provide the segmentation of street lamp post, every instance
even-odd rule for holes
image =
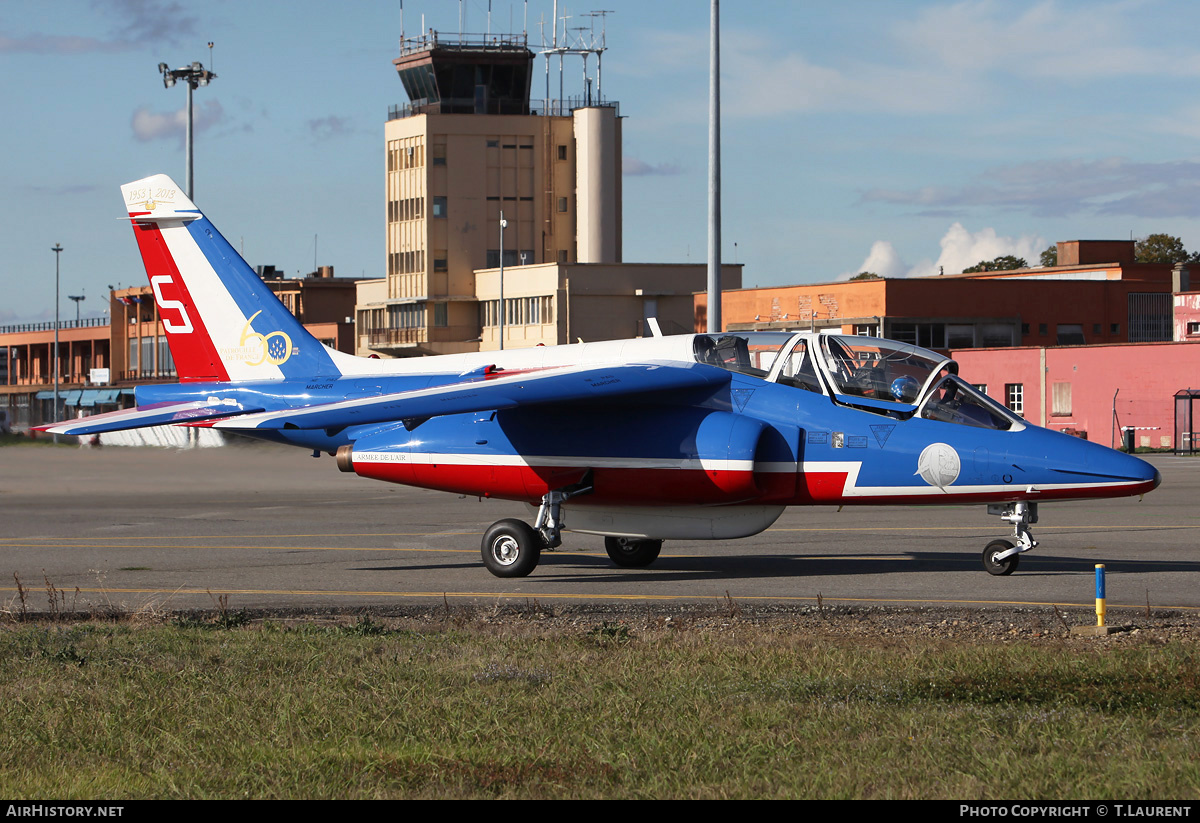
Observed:
[[[59,422],[59,324],[60,282],[60,255],[63,248],[57,243],[52,249],[56,255],[56,281],[55,304],[54,347],[53,367],[54,373],[53,423]],[[58,442],[57,434],[54,434],[54,443]]]
[[[165,88],[170,88],[179,80],[185,81],[187,85],[186,148],[187,158],[185,180],[186,193],[189,199],[194,199],[193,186],[193,91],[200,86],[207,86],[217,75],[213,72],[205,69],[201,63],[197,61],[187,66],[171,70],[165,62],[158,65]]]
[[[507,222],[501,210],[499,223],[500,229],[500,236],[499,238],[500,250],[499,283],[499,349],[504,350],[505,311],[504,296],[504,231],[507,225]]]

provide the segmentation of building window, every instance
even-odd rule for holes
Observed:
[[[1007,324],[985,324],[982,329],[982,346],[986,348],[992,348],[1009,347],[1013,345],[1013,339],[1014,327]]]
[[[557,154],[559,160],[567,160],[567,147],[564,143],[557,146]]]
[[[568,208],[568,197],[559,197],[557,203],[557,210],[559,213],[563,213],[567,212]]]
[[[432,164],[435,166],[446,166],[446,144],[434,144],[432,148]]]
[[[1200,322],[1188,321],[1186,333],[1190,336],[1193,335],[1200,335]]]
[[[504,267],[510,267],[532,263],[534,258],[532,250],[505,249],[503,257]],[[484,268],[498,268],[501,262],[499,249],[488,249]]]
[[[486,142],[486,148],[499,148],[501,142],[497,139],[488,139]]]
[[[1042,322],[1039,326],[1039,335],[1044,336],[1048,334],[1048,325]]]
[[[1111,323],[1110,330],[1111,334],[1116,335],[1120,333],[1120,323]]]
[[[986,396],[987,394],[987,384],[973,384],[976,389],[982,394]]]
[[[388,329],[415,328],[423,328],[426,324],[426,312],[424,303],[416,303],[414,304],[391,305],[387,306],[388,321]]]
[[[1102,333],[1102,324],[1098,323],[1093,323],[1093,337],[1099,337]]]
[[[947,339],[946,344],[947,348],[955,349],[962,348],[972,348],[975,344],[975,331],[974,326],[970,325],[948,324],[946,327]]]
[[[1069,382],[1057,382],[1052,385],[1052,409],[1051,414],[1054,416],[1070,416],[1072,413],[1072,384]]]
[[[1005,402],[1007,407],[1016,414],[1023,416],[1024,410],[1023,384],[1005,384]]]
[[[1129,342],[1168,342],[1172,340],[1173,299],[1171,293],[1132,293],[1127,296]]]
[[[446,250],[436,250],[433,262],[433,270],[436,272],[444,272],[448,271],[448,255]]]
[[[435,218],[445,218],[447,215],[447,196],[433,196],[432,216]]]
[[[890,337],[895,340],[926,348],[940,349],[946,347],[946,325],[939,323],[892,323]]]
[[[1058,345],[1085,345],[1086,343],[1081,324],[1058,324],[1056,327],[1056,341]]]
[[[854,324],[854,334],[857,336],[864,336],[873,337],[877,336],[877,326],[870,324]]]
[[[1030,333],[1030,324],[1026,323],[1021,323],[1021,332],[1022,336],[1028,336]]]
[[[436,327],[444,327],[448,326],[448,305],[445,303],[433,303],[433,325]]]

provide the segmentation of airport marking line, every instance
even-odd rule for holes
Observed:
[[[168,589],[146,588],[78,587],[78,593],[107,594],[188,595],[211,597],[215,594],[346,597],[376,597],[410,599],[425,598],[544,600],[643,601],[668,602],[702,602],[710,599],[726,605],[728,595],[708,595],[580,594],[545,592],[452,592],[442,591],[422,592],[274,589],[182,588]],[[880,604],[894,603],[907,604],[1009,606],[1037,606],[1088,609],[1093,606],[1092,602],[988,600],[919,598],[861,598],[822,596],[819,601],[815,596],[785,596],[748,595],[731,597],[734,602],[760,601],[765,602],[797,602],[835,604],[857,603]],[[1110,602],[1107,608],[1144,611],[1144,604],[1114,604]],[[1154,608],[1200,611],[1200,606],[1161,605]],[[14,587],[0,587],[0,592],[16,594],[18,590]]]

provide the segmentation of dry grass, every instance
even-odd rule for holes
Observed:
[[[535,605],[524,614],[446,608],[417,619],[255,621],[222,603],[215,612],[159,622],[10,623],[0,628],[0,793],[13,798],[245,797],[633,797],[1080,798],[1177,798],[1200,794],[1200,658],[1190,642],[965,642],[945,638],[850,635],[786,623],[744,621],[728,601],[716,619],[544,621]]]

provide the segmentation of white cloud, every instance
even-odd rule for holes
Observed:
[[[622,159],[622,171],[625,176],[670,175],[677,175],[683,172],[682,166],[677,163],[665,162],[653,164],[631,156],[625,155]]]
[[[143,106],[138,108],[132,115],[131,126],[135,137],[143,142],[166,138],[175,137],[182,141],[186,133],[186,109],[166,113],[154,112]],[[224,112],[218,100],[207,100],[195,108],[193,126],[197,134],[222,121]]]
[[[854,271],[845,273],[838,279],[848,279],[862,272],[871,272],[884,277],[903,277],[908,267],[900,258],[891,242],[879,240],[873,243],[870,252],[860,266]]]
[[[969,209],[999,208],[1029,212],[1036,217],[1061,217],[1073,214],[1126,215],[1155,218],[1200,216],[1200,162],[1189,160],[1141,163],[1117,156],[1095,160],[1069,159],[1037,161],[989,169],[961,187],[926,187],[910,190],[874,189],[861,194],[862,203],[876,202],[919,207],[919,213],[928,216],[958,215]]]
[[[1090,81],[1100,78],[1152,74],[1192,76],[1200,69],[1200,61],[1194,49],[1178,54],[1156,44],[1153,49],[1130,44],[1131,34],[1142,12],[1136,3],[1090,3],[1083,14],[1081,8],[1065,8],[1055,2],[1042,2],[1023,9],[1013,4],[981,0],[925,8],[911,20],[896,25],[893,35],[917,60],[930,59],[947,71],[977,73],[993,71],[1069,81]]]
[[[334,115],[311,119],[307,121],[308,128],[313,137],[319,140],[348,136],[354,132],[353,126],[348,118],[341,117]]]
[[[934,264],[921,263],[909,270],[908,276],[935,275],[942,269],[946,273],[957,273],[982,261],[991,260],[1000,256],[1011,255],[1023,258],[1036,265],[1041,251],[1048,244],[1038,235],[1025,235],[1016,238],[998,235],[994,228],[988,227],[973,233],[968,231],[961,223],[954,222],[940,241],[941,253]]]
[[[863,263],[854,271],[845,273],[838,279],[847,279],[862,271],[870,271],[885,277],[918,277],[938,274],[940,270],[947,274],[955,274],[982,261],[1008,255],[1024,258],[1031,265],[1037,265],[1040,253],[1048,244],[1038,235],[1023,235],[1017,238],[998,235],[994,228],[988,227],[975,232],[968,231],[961,223],[954,222],[940,240],[941,252],[935,261],[926,258],[911,266],[903,261],[891,242],[882,240],[875,241]]]

